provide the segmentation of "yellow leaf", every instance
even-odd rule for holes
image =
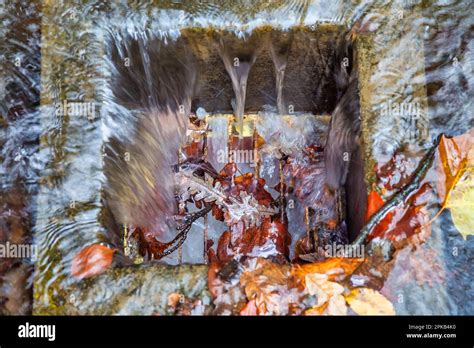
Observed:
[[[316,295],[318,301],[317,306],[320,306],[324,303],[328,301],[330,297],[341,294],[345,289],[339,284],[334,282],[328,281],[328,276],[324,274],[312,273],[314,274],[307,274],[305,278],[306,288],[310,295]]]
[[[341,295],[345,288],[338,283],[327,280],[329,279],[327,274],[312,273],[305,276],[305,281],[306,291],[311,295],[315,295],[317,298],[317,302],[316,306],[310,309],[305,312],[306,315],[347,315],[347,307],[343,296]]]
[[[347,307],[345,299],[342,295],[338,295],[330,298],[329,301],[320,306],[316,306],[305,311],[305,315],[309,316],[326,315],[347,315]]]
[[[460,136],[453,138],[459,150],[461,161],[465,162],[464,170],[459,175],[459,179],[455,181],[450,193],[446,198],[446,208],[450,209],[453,221],[456,227],[465,240],[468,235],[474,235],[474,216],[472,213],[474,210],[474,129],[471,129],[470,131]]]
[[[473,218],[471,214],[474,203],[473,184],[472,177],[474,173],[474,128],[471,128],[469,132],[455,137],[449,138],[442,136],[438,149],[438,175],[440,179],[437,183],[437,192],[440,199],[441,208],[435,216],[430,222],[434,221],[446,208],[450,208],[453,221],[455,225],[462,235],[464,239],[473,234]]]
[[[357,288],[352,290],[345,298],[351,309],[356,313],[360,315],[395,315],[395,310],[391,302],[387,299],[381,294],[379,292],[369,288]]]
[[[474,189],[473,170],[472,166],[465,174],[463,178],[456,184],[447,202],[447,206],[450,210],[453,221],[456,227],[465,240],[468,235],[474,235]]]

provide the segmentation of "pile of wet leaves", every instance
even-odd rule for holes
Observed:
[[[235,176],[235,167],[229,165],[209,182],[214,191],[199,192],[196,185],[183,186],[188,193],[187,199],[202,207],[208,205],[213,214],[227,223],[230,229],[220,238],[217,253],[209,252],[208,286],[214,301],[213,315],[366,315],[395,314],[393,291],[385,283],[390,274],[403,265],[408,272],[399,276],[401,282],[414,281],[431,284],[444,281],[442,269],[437,260],[436,250],[425,245],[431,234],[430,226],[444,209],[450,209],[455,224],[465,239],[472,233],[471,199],[474,187],[472,179],[474,165],[473,146],[473,131],[457,137],[439,136],[432,148],[423,155],[416,154],[411,158],[399,153],[383,166],[376,167],[377,181],[369,195],[366,218],[367,222],[358,239],[350,247],[363,247],[366,251],[362,257],[331,257],[309,263],[299,260],[290,264],[288,257],[287,226],[280,220],[270,195],[264,190],[264,182],[250,174]],[[103,246],[89,246],[77,254],[73,262],[73,275],[77,277],[90,277],[101,273],[110,266],[114,251]],[[170,310],[175,314],[203,314],[202,303],[197,299],[189,299],[179,294],[170,294],[169,301]],[[241,209],[244,203],[253,207]],[[259,214],[260,210],[264,211],[269,215]]]

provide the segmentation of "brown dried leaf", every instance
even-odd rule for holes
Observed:
[[[297,298],[298,292],[296,288],[292,288],[290,283],[290,267],[287,265],[280,265],[264,259],[250,259],[246,272],[245,270],[240,277],[240,283],[243,287],[248,300],[250,301],[254,300],[259,314],[266,314],[283,315],[288,313],[291,303],[297,302]]]

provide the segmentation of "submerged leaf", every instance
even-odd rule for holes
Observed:
[[[290,238],[285,224],[281,222],[279,218],[264,218],[260,225],[246,228],[243,222],[233,225],[229,231],[225,231],[219,239],[218,245],[217,256],[220,261],[228,261],[233,258],[239,258],[243,256],[262,257],[270,257],[287,256],[290,243]]]
[[[373,214],[377,212],[384,204],[383,200],[377,191],[371,191],[368,196],[367,203],[367,207],[366,211],[365,220],[367,222]],[[387,230],[389,225],[392,220],[394,213],[390,212],[380,221],[371,233],[369,237],[374,238],[380,236]]]
[[[430,165],[428,173],[421,182],[417,183],[418,187],[402,205],[398,205],[383,217],[379,223],[370,232],[367,238],[381,237],[394,243],[397,249],[401,247],[408,241],[420,242],[426,240],[430,233],[429,226],[441,213],[445,209],[451,207],[454,222],[460,230],[464,238],[472,232],[473,223],[469,213],[472,209],[472,183],[470,178],[462,185],[463,179],[473,173],[473,162],[474,128],[471,131],[460,136],[448,137],[441,135],[436,151],[436,160],[435,165]],[[378,172],[379,185],[390,181],[389,189],[397,188],[400,183],[392,178],[405,178],[406,171],[404,165],[400,170],[395,157],[392,164]],[[373,191],[368,198],[367,218],[375,212],[380,210],[382,205],[381,197]],[[439,203],[442,207],[430,221],[428,215],[428,209],[433,201],[431,196],[434,192],[434,186],[439,199],[434,203]]]
[[[384,202],[383,200],[377,191],[371,191],[368,196],[367,202],[367,206],[365,218],[365,221],[368,221],[373,214],[375,213],[383,206]]]
[[[75,277],[80,279],[92,277],[105,272],[110,266],[112,264],[113,256],[116,250],[99,244],[92,244],[78,252],[74,257],[72,261],[71,274]]]
[[[249,260],[245,270],[240,277],[240,283],[243,287],[247,298],[250,301],[254,300],[259,314],[266,315],[284,315],[288,314],[293,306],[301,303],[301,296],[304,294],[298,290],[292,280],[289,266],[277,264],[265,259],[259,258]]]

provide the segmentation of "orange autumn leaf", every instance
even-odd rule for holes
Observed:
[[[254,316],[258,315],[258,309],[256,305],[256,301],[254,300],[250,300],[240,312],[240,315],[243,316]]]
[[[467,167],[469,161],[468,156],[468,152],[473,143],[465,140],[462,136],[453,138],[448,138],[443,135],[438,148],[438,165],[441,169],[439,174],[443,177],[443,181],[438,183],[437,187],[439,196],[441,200],[441,204],[444,208],[454,187],[464,173]],[[467,142],[467,149],[459,145],[466,145]],[[466,137],[471,138],[470,133]]]
[[[439,203],[441,207],[434,217],[420,226],[417,226],[416,230],[419,230],[430,225],[445,209],[450,207],[450,203],[452,194],[459,185],[458,184],[462,179],[465,174],[472,170],[472,155],[474,144],[474,129],[471,129],[470,131],[462,135],[454,137],[447,137],[442,134],[437,150],[436,163],[434,167],[436,176],[439,180],[436,180],[436,191],[439,198]],[[413,196],[420,194],[426,184]],[[453,212],[455,216],[461,209],[458,209]],[[463,207],[471,202],[466,201]]]
[[[367,203],[367,207],[366,211],[365,220],[367,222],[373,214],[377,212],[384,204],[383,200],[377,191],[371,191],[368,196]],[[371,238],[382,235],[387,229],[393,217],[393,212],[390,212],[379,222],[370,235]]]
[[[208,270],[208,288],[210,292],[214,299],[218,297],[222,290],[223,286],[223,282],[219,279],[218,274],[220,270],[221,265],[217,262],[212,262],[209,267]]]
[[[298,265],[294,265],[292,271],[293,275],[294,275],[302,281],[303,285],[305,284],[305,278],[307,274],[316,273],[320,274],[324,274],[328,276],[328,280],[334,280],[337,278],[343,278],[351,274],[356,270],[359,265],[363,263],[364,259],[338,257],[336,258],[329,258],[325,260],[308,264]]]
[[[71,272],[72,276],[80,279],[87,278],[98,275],[106,271],[110,266],[112,262],[115,250],[99,244],[93,244],[84,248],[75,255],[72,261]]]
[[[449,203],[451,195],[456,186],[468,169],[469,163],[469,152],[474,144],[473,140],[474,131],[473,130],[460,136],[450,138],[442,135],[437,148],[436,164],[429,169],[432,177],[437,178],[435,182],[441,208],[435,216],[430,220],[428,218],[428,212],[425,206],[427,202],[427,195],[432,189],[433,185],[429,182],[425,182],[413,193],[408,201],[404,205],[391,212],[380,222],[376,226],[369,235],[369,239],[376,237],[382,237],[398,244],[403,245],[404,241],[420,233],[422,230],[426,232],[425,237],[429,235],[429,231],[428,227],[441,213],[445,208],[449,207]],[[384,204],[381,198],[376,192],[370,192],[368,199],[367,219]]]
[[[288,311],[288,305],[290,304],[285,302],[291,297],[292,287],[290,268],[288,265],[283,265],[277,264],[265,259],[260,258],[249,261],[247,268],[240,276],[240,283],[248,300],[250,301],[254,300],[259,314],[279,315],[284,314]]]
[[[368,221],[373,214],[375,213],[383,206],[384,202],[381,197],[378,193],[377,191],[371,191],[368,196],[367,203],[367,207],[365,217],[365,221]]]

